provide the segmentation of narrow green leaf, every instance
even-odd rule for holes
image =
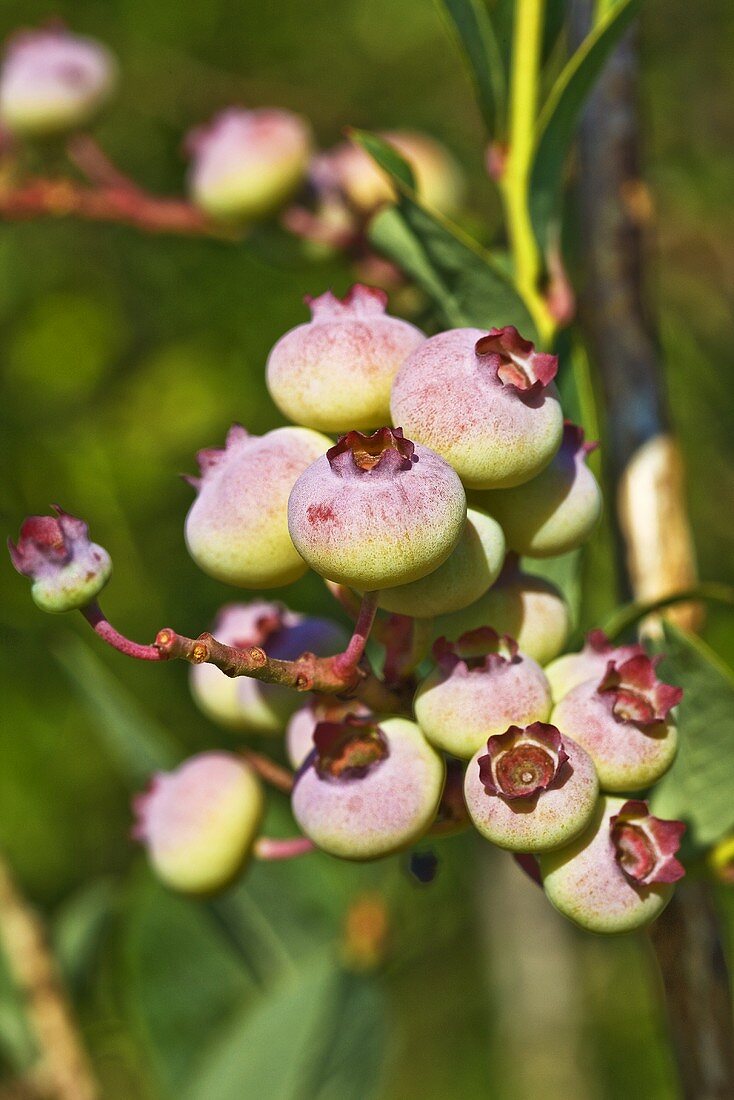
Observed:
[[[688,840],[696,847],[708,846],[734,827],[734,674],[701,640],[665,623],[660,674],[664,679],[682,687],[684,692],[678,715],[680,749],[674,765],[653,791],[651,801],[653,812],[660,816],[685,820],[689,826]]]
[[[96,655],[94,651],[75,635],[69,633],[55,650],[55,657],[66,673],[95,720],[97,732],[117,763],[123,776],[131,787],[137,787],[149,779],[153,771],[170,769],[180,761],[182,754],[176,743],[142,708],[133,694],[128,691]]]
[[[441,0],[440,5],[453,29],[464,56],[475,91],[476,97],[488,135],[493,140],[502,140],[505,130],[506,78],[500,46],[491,18],[483,0]]]
[[[385,1031],[382,989],[371,980],[342,970],[333,960],[330,953],[323,953],[257,1003],[236,1014],[221,1031],[205,1053],[184,1094],[186,1100],[239,1100],[243,1097],[276,1097],[280,1100],[370,1100],[376,1093],[377,1079],[382,1066]]]
[[[632,20],[639,12],[643,0],[619,0],[596,25],[568,62],[556,80],[538,120],[537,136],[530,172],[530,204],[532,221],[537,238],[543,250],[547,246],[549,228],[557,212],[567,154],[584,104],[607,59]]]
[[[385,209],[374,218],[370,227],[370,237],[377,248],[391,259],[430,297],[441,322],[448,327],[474,326],[483,328],[513,324],[529,339],[537,341],[537,332],[528,308],[505,270],[476,242],[447,220],[422,205],[408,180],[405,163],[389,145],[374,135],[354,130],[352,136],[390,176],[398,193],[398,204]]]
[[[720,582],[703,582],[691,588],[650,602],[632,602],[617,609],[604,624],[604,629],[611,641],[615,640],[646,616],[683,602],[699,601],[708,601],[734,607],[734,587]]]

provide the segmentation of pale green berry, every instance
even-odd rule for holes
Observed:
[[[502,529],[492,517],[476,509],[468,509],[465,527],[457,545],[445,562],[430,574],[409,584],[385,590],[380,596],[379,605],[388,611],[417,618],[426,618],[453,612],[467,606],[477,600],[497,578],[501,570],[505,553],[505,542]]]
[[[556,849],[567,844],[586,828],[594,813],[599,793],[598,781],[592,760],[587,753],[552,725],[537,722],[524,728],[514,725],[501,735],[493,736],[478,750],[467,767],[464,790],[467,807],[474,825],[484,837],[500,847],[513,851],[534,853]]]
[[[246,762],[233,754],[221,752],[206,752],[191,758],[171,773],[157,773],[147,791],[135,798],[134,807],[137,819],[133,836],[145,844],[153,870],[165,884],[175,890],[190,894],[207,895],[226,888],[243,869],[258,833],[264,808],[264,799],[260,781]]]
[[[583,444],[583,430],[566,421],[561,446],[551,461],[536,477],[516,487],[475,493],[471,499],[494,515],[503,528],[509,548],[521,555],[538,558],[554,557],[578,548],[590,537],[601,516],[602,504],[601,491],[595,477],[584,461],[594,445]]]
[[[645,804],[607,797],[600,799],[595,813],[587,829],[567,846],[541,855],[539,860],[544,890],[550,901],[561,913],[583,929],[600,934],[624,933],[646,926],[659,916],[672,896],[674,881],[683,875],[683,869],[674,857],[684,827],[680,822],[664,822],[647,815]]]
[[[238,424],[228,432],[225,448],[200,451],[198,457],[202,477],[190,480],[199,493],[187,516],[185,531],[187,547],[193,559],[202,570],[216,579],[235,586],[257,589],[291,584],[306,572],[307,567],[292,542],[288,532],[287,511],[288,496],[299,475],[331,444],[328,438],[304,428],[288,427],[274,430],[261,437],[251,436]]]
[[[343,722],[321,722],[314,732],[315,751],[297,775],[292,797],[293,813],[300,828],[319,848],[335,856],[352,860],[370,860],[404,849],[424,835],[436,817],[445,781],[445,765],[443,759],[427,742],[416,724],[402,718],[390,718],[377,724],[372,720],[349,719]]]

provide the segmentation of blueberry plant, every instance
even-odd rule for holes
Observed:
[[[134,659],[190,662],[192,697],[208,718],[243,737],[242,747],[205,751],[158,775],[134,801],[134,836],[145,846],[154,872],[174,891],[210,897],[246,873],[251,860],[307,859],[316,848],[342,861],[374,860],[471,829],[520,863],[564,917],[592,933],[619,933],[648,926],[664,912],[681,877],[731,879],[734,759],[733,721],[707,728],[734,693],[729,679],[689,632],[650,616],[666,607],[697,600],[732,598],[721,586],[696,585],[687,548],[682,498],[663,476],[645,498],[647,451],[630,454],[624,469],[604,470],[623,502],[618,521],[632,567],[629,594],[647,598],[620,608],[605,626],[578,638],[571,580],[602,517],[601,468],[583,429],[599,429],[564,262],[562,202],[568,150],[588,94],[641,6],[633,0],[600,4],[588,34],[560,69],[541,108],[544,4],[528,0],[515,4],[509,58],[481,0],[445,0],[446,16],[465,51],[487,132],[486,163],[504,202],[506,241],[488,252],[446,218],[461,214],[462,173],[442,146],[422,134],[353,132],[337,149],[317,154],[308,123],[285,110],[228,108],[188,138],[189,200],[150,196],[120,172],[82,129],[112,91],[116,66],[105,48],[60,28],[20,33],[8,46],[0,80],[4,173],[0,188],[0,217],[19,218],[63,213],[124,222],[150,231],[208,234],[235,245],[254,223],[277,215],[285,232],[349,255],[359,280],[341,299],[329,291],[306,299],[311,316],[276,341],[265,366],[268,391],[290,425],[256,436],[234,423],[222,448],[201,449],[183,535],[193,562],[222,584],[255,594],[221,608],[211,630],[191,639],[165,626],[150,645],[130,641],[108,622],[97,599],[112,574],[110,554],[90,540],[86,523],[62,510],[26,519],[9,553],[39,608],[51,612],[80,611],[102,641]],[[654,545],[652,573],[639,549],[645,508],[678,512],[683,569],[674,576],[665,539]],[[50,179],[28,175],[23,154],[29,143],[61,135],[75,176]],[[323,617],[307,616],[268,598],[268,590],[294,584],[310,570],[325,581]],[[290,793],[294,834],[274,839],[261,831],[268,784]],[[422,304],[408,321],[392,314],[384,286],[399,300],[411,289]],[[250,733],[279,739],[271,758],[247,746]],[[351,635],[328,615],[331,600],[352,615]],[[600,432],[617,440],[614,422]]]

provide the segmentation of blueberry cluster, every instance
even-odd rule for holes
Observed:
[[[673,712],[682,692],[658,679],[654,662],[638,644],[614,648],[600,631],[591,632],[581,653],[564,653],[570,624],[566,603],[554,585],[521,571],[519,559],[557,556],[583,545],[599,519],[602,502],[581,429],[565,421],[554,381],[558,360],[535,350],[513,327],[451,330],[428,338],[416,327],[387,314],[384,292],[357,284],[341,301],[329,293],[310,301],[312,319],[282,336],[267,358],[267,383],[274,402],[296,424],[256,437],[235,424],[223,448],[202,450],[184,535],[190,554],[205,572],[228,585],[263,590],[289,585],[312,569],[346,606],[356,609],[353,637],[329,619],[304,616],[263,598],[223,607],[212,630],[187,648],[194,699],[208,716],[228,729],[282,737],[293,768],[292,812],[303,835],[290,842],[290,854],[315,847],[344,860],[370,860],[401,851],[428,837],[469,827],[531,868],[554,906],[581,926],[599,932],[622,932],[647,923],[661,911],[683,869],[675,856],[684,825],[655,818],[639,797],[671,767],[678,743]],[[260,833],[264,793],[250,757],[229,751],[200,754],[154,782],[135,802],[136,830],[164,882],[189,893],[207,893],[226,886],[254,854],[277,851]],[[15,567],[32,578],[34,599],[46,610],[82,609],[104,638],[95,597],[110,576],[109,556],[89,541],[85,523],[61,513],[28,519],[12,552]],[[377,673],[364,649],[369,636],[385,650]],[[171,645],[170,631],[162,631],[159,646]],[[140,646],[117,645],[140,657]]]

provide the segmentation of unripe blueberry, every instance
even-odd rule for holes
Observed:
[[[601,515],[602,497],[598,482],[584,460],[597,444],[584,444],[584,430],[566,421],[561,446],[547,466],[535,477],[516,487],[475,493],[476,503],[494,515],[504,530],[508,548],[522,555],[538,558],[554,557],[577,548],[589,538]]]
[[[361,147],[351,142],[344,142],[328,152],[319,156],[313,166],[314,181],[317,189],[339,190],[348,204],[362,215],[370,215],[379,207],[395,201],[396,193],[388,177]],[[418,195],[427,206],[445,214],[451,214],[460,207],[465,189],[463,175],[457,163],[445,147],[428,135],[407,131],[384,132],[380,136],[397,150],[413,170]]]
[[[114,85],[117,72],[116,63],[106,48],[94,40],[70,34],[63,27],[18,32],[9,41],[0,72],[0,124],[12,133],[25,137],[45,137],[76,128],[88,122],[108,97]]]
[[[461,758],[469,758],[493,735],[503,733],[511,725],[527,726],[534,722],[545,722],[551,711],[550,689],[540,665],[519,653],[516,643],[508,637],[500,638],[493,629],[485,627],[465,634],[454,644],[441,637],[432,650],[437,665],[419,686],[414,703],[415,716],[426,738],[435,746]]]
[[[193,131],[187,139],[186,150],[192,158],[189,185],[192,201],[213,218],[234,221],[253,221],[267,217],[287,201],[305,177],[311,149],[311,130],[301,117],[286,110],[271,108],[252,109],[228,108],[220,113],[208,124]]]
[[[345,633],[338,624],[326,619],[300,615],[276,603],[254,601],[246,604],[231,604],[222,608],[212,629],[214,637],[224,644],[240,648],[259,646],[273,659],[292,660],[307,651],[323,657],[343,651],[347,641]],[[249,677],[228,677],[213,664],[191,665],[190,686],[195,702],[205,714],[220,725],[234,730],[281,734],[288,719],[302,703],[302,696],[291,689],[277,685],[262,683]]]
[[[259,589],[289,584],[304,574],[307,568],[291,541],[288,531],[287,504],[289,494],[297,478],[330,444],[329,438],[303,428],[289,427],[274,430],[261,437],[251,436],[238,424],[229,431],[224,449],[211,449],[198,452],[201,478],[190,480],[199,493],[187,516],[185,534],[188,550],[199,568],[216,579],[236,586]]]
[[[31,595],[38,607],[47,612],[64,612],[84,607],[92,602],[108,581],[112,571],[112,562],[106,550],[89,540],[87,523],[65,512],[57,506],[53,506],[55,516],[30,516],[23,522],[17,545],[9,540],[8,545],[12,563],[18,572],[31,578]]]
[[[486,332],[470,328],[454,329],[429,338],[409,356],[394,380],[391,401],[392,422],[401,424],[411,437],[431,448],[451,463],[468,487],[481,489],[514,487],[534,477],[548,464],[560,446],[564,421],[553,380],[557,369],[557,357],[535,352],[531,343],[522,339],[513,326]]]
[[[710,869],[717,880],[728,885],[734,885],[734,834],[730,834],[722,839],[710,850],[707,860]]]
[[[505,542],[502,529],[496,521],[485,513],[475,509],[468,509],[466,523],[458,544],[443,564],[427,576],[411,583],[386,590],[380,596],[379,605],[386,610],[411,617],[424,618],[450,613],[467,606],[477,600],[497,578],[501,570],[505,553]]]
[[[435,625],[436,634],[454,640],[464,633],[482,626],[490,626],[498,633],[515,638],[522,653],[534,659],[543,665],[563,651],[570,631],[570,616],[568,607],[559,589],[546,579],[522,572],[511,564],[506,564],[500,577],[490,589],[472,605],[458,612],[437,618]]]
[[[136,797],[133,804],[137,820],[132,835],[145,844],[151,864],[159,878],[172,889],[193,894],[211,894],[228,886],[244,867],[257,835],[264,808],[264,798],[259,779],[243,759],[226,752],[206,752],[190,758],[171,773],[158,773],[153,779],[148,790]]]
[[[403,849],[420,838],[435,819],[445,780],[445,766],[442,758],[426,741],[417,725],[403,718],[390,718],[377,725],[356,719],[338,723],[325,722],[318,725],[314,734],[315,749],[298,773],[292,797],[292,810],[300,828],[318,847],[335,856],[353,860],[370,860]]]
[[[288,525],[293,542],[307,564],[321,575],[364,592],[408,583],[428,574],[444,562],[458,542],[466,520],[466,500],[462,484],[451,466],[426,447],[415,447],[399,429],[382,428],[368,437],[354,430],[342,438],[300,476],[293,487],[288,504]]]
[[[289,331],[273,347],[267,362],[267,383],[271,396],[282,413],[294,422],[326,432],[342,432],[354,427],[364,430],[376,428],[389,421],[391,386],[396,373],[409,354],[425,340],[424,334],[415,326],[385,313],[387,296],[383,290],[356,284],[341,301],[330,292],[315,298],[306,298],[312,312],[312,320]]]
[[[586,752],[552,725],[536,722],[523,728],[513,725],[504,733],[489,738],[470,761],[466,772],[464,790],[467,807],[473,823],[481,834],[499,847],[518,852],[541,852],[556,849],[568,843],[586,828],[594,813],[599,793],[598,781],[592,760]]]
[[[657,680],[654,662],[643,654],[617,664],[612,661],[603,677],[580,684],[562,698],[553,710],[552,721],[584,748],[594,760],[602,789],[611,792],[640,790],[656,782],[671,767],[677,751],[677,729],[669,713],[682,697],[682,690]]]
[[[675,857],[685,827],[682,822],[661,820],[649,814],[646,803],[615,798],[601,798],[589,827],[568,846],[540,856],[540,864],[544,889],[550,901],[560,912],[582,928],[601,934],[628,932],[648,924],[660,914],[672,896],[672,884],[685,874],[684,869]]]
[[[285,749],[289,761],[295,770],[299,769],[314,748],[313,735],[318,724],[322,722],[342,722],[350,716],[357,718],[367,718],[370,714],[369,709],[357,700],[347,700],[343,701],[333,697],[323,696],[314,698],[294,712],[289,721],[286,731]]]
[[[574,688],[585,681],[602,678],[611,660],[618,665],[634,656],[645,655],[641,645],[635,644],[614,647],[601,629],[596,629],[587,634],[584,647],[580,652],[564,654],[549,663],[544,669],[550,684],[554,701],[558,702]]]

